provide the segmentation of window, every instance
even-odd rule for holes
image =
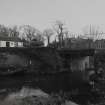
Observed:
[[[13,41],[12,43],[11,41],[11,45],[14,45]]]
[[[15,42],[14,46],[15,45],[16,48],[18,46],[18,42]]]
[[[10,42],[6,42],[6,47],[10,47]]]

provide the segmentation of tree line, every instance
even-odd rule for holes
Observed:
[[[51,43],[59,43],[59,46],[62,47],[63,42],[65,39],[69,39],[71,35],[67,28],[66,27],[64,23],[64,22],[57,20],[59,21],[55,21],[53,28],[48,28],[46,29],[42,32],[38,29],[30,25],[24,25],[20,26],[14,25],[16,26],[9,27],[2,25],[0,25],[0,36],[18,37],[25,40],[30,42],[31,41],[35,39],[35,40],[43,42],[47,42],[47,46],[49,46],[52,38],[53,36],[53,42]],[[98,38],[104,33],[98,29],[100,28],[96,28],[95,26],[91,26],[87,27],[84,27],[83,31],[83,35],[79,36],[83,38],[84,37],[89,38],[87,39],[92,39],[94,40],[97,36]]]
[[[45,40],[47,41],[47,45],[49,45],[51,40],[52,35],[53,36],[56,38],[53,40],[58,40],[61,44],[62,39],[63,41],[64,36],[64,23],[60,21],[56,21],[53,28],[48,28],[46,29],[42,32],[36,28],[30,25],[25,25],[19,26],[15,25],[11,27],[7,27],[7,26],[1,24],[0,27],[0,36],[13,37],[18,37],[25,40],[30,41],[34,40],[32,39],[36,39],[36,40],[44,42]],[[68,33],[66,32],[65,32],[66,35]]]

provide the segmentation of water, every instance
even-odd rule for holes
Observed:
[[[72,89],[77,89],[77,90],[78,92],[78,87],[80,92],[82,93],[77,96],[75,95],[72,96],[72,100],[73,100],[79,103],[83,103],[83,104],[88,102],[90,95],[91,94],[88,94],[90,89],[86,83],[83,83],[82,79],[79,80],[77,76],[75,78],[74,74],[72,79],[71,77],[72,77],[70,73],[61,73],[61,74],[39,75],[32,74],[22,75],[8,76],[4,77],[0,77],[0,96],[4,96],[12,93],[13,92],[19,91],[23,88],[22,87],[26,86],[27,88],[27,86],[31,88],[35,88],[35,89],[37,88],[43,90],[44,92],[49,94],[54,93],[60,93],[62,91],[67,93],[71,92]],[[76,94],[75,92],[74,90],[74,94]],[[84,94],[85,96],[85,97],[83,96]]]
[[[0,105],[77,105],[76,103],[66,99],[64,101],[63,97],[62,97],[59,95],[55,96],[57,97],[48,94],[39,89],[35,89],[26,87],[23,87],[20,91],[16,92],[13,92],[7,95],[4,99],[0,100]]]
[[[69,80],[67,74],[61,75],[57,76],[59,75],[46,75],[38,76],[31,74],[27,74],[29,75],[12,76],[0,77],[0,89],[5,89],[12,88],[10,89],[14,88],[12,89],[17,88],[21,88],[23,86],[29,86],[35,88],[37,87],[42,89],[47,92],[56,91],[60,90],[61,89],[67,91],[65,90],[69,90],[69,82],[68,82]]]

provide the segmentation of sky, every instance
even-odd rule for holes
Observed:
[[[52,27],[55,23],[56,20],[59,20],[65,23],[65,25],[68,29],[70,31],[76,33],[81,33],[85,27],[91,24],[92,25],[99,26],[101,30],[105,31],[105,0],[0,0],[0,24],[9,25],[21,25],[26,24],[31,25],[40,30],[43,30],[47,28]]]

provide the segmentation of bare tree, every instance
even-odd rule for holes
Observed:
[[[65,30],[64,33],[64,39],[66,39],[70,38],[70,34],[68,30]]]
[[[37,29],[36,36],[37,41],[44,42],[45,40],[42,32],[38,30]]]
[[[98,26],[92,25],[88,26],[86,26],[83,28],[83,32],[84,36],[85,37],[89,39],[95,40],[96,39],[100,39],[100,38],[103,33]]]
[[[25,39],[28,41],[32,41],[31,40],[36,38],[38,31],[37,29],[29,25],[23,25],[25,26],[21,26],[20,29],[22,33],[22,35],[24,38]]]
[[[13,26],[13,27],[8,28],[8,32],[10,37],[19,37],[19,30],[17,26]]]
[[[0,25],[0,36],[8,36],[8,28],[6,26],[2,25]]]
[[[54,29],[56,31],[58,38],[58,40],[61,48],[62,44],[64,37],[64,32],[65,28],[64,27],[64,23],[61,21],[56,21]]]
[[[83,32],[85,34],[81,37],[87,38],[85,39],[88,39],[88,46],[89,48],[93,48],[93,41],[98,40],[96,39],[100,39],[103,34],[103,33],[98,26],[92,25],[88,26],[86,26],[83,28]]]
[[[50,39],[51,37],[54,33],[52,29],[45,29],[43,33],[44,37],[45,36],[47,40],[47,45],[51,44],[50,43]]]

